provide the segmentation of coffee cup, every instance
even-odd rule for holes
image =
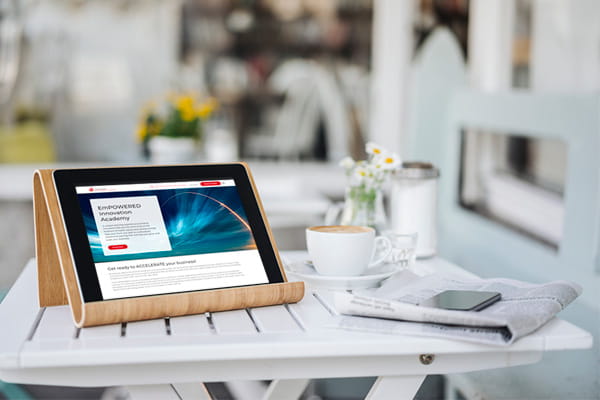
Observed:
[[[326,226],[314,226],[306,229],[307,248],[314,267],[319,274],[333,276],[356,276],[364,274],[369,268],[379,265],[388,257],[392,249],[391,243],[388,238],[380,236],[376,237],[375,231],[372,227],[360,226],[330,225]],[[379,254],[377,250],[379,242],[385,246],[385,250]]]

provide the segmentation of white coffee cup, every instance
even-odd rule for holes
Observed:
[[[334,276],[356,276],[364,274],[368,268],[381,264],[390,254],[392,247],[389,239],[381,236],[377,237],[373,228],[361,226],[330,225],[332,226],[314,226],[306,229],[307,248],[314,267],[319,274]],[[376,254],[377,243],[382,241],[386,246],[386,250],[381,254]]]

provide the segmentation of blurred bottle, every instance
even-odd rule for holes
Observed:
[[[404,162],[401,169],[395,172],[392,181],[390,201],[391,230],[397,233],[406,234],[418,233],[416,256],[420,258],[430,257],[436,255],[437,237],[436,225],[437,183],[439,176],[439,170],[429,163],[421,162]]]
[[[204,125],[203,144],[204,156],[207,162],[228,162],[235,161],[239,158],[238,145],[238,138],[233,129],[233,124],[225,112],[218,112]]]

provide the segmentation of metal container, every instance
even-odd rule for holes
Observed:
[[[397,233],[418,233],[416,255],[419,259],[436,255],[437,237],[437,219],[436,215],[437,203],[437,184],[439,176],[439,170],[430,163],[424,162],[404,162],[401,169],[395,171],[392,181],[389,210],[390,214],[390,228]]]

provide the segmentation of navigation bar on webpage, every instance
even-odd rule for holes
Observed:
[[[177,182],[161,182],[155,183],[133,184],[106,185],[92,186],[76,186],[76,194],[97,193],[124,192],[135,191],[159,190],[176,189],[182,189],[199,188],[235,186],[235,181],[232,179],[227,179],[223,180],[211,180],[199,181]]]

